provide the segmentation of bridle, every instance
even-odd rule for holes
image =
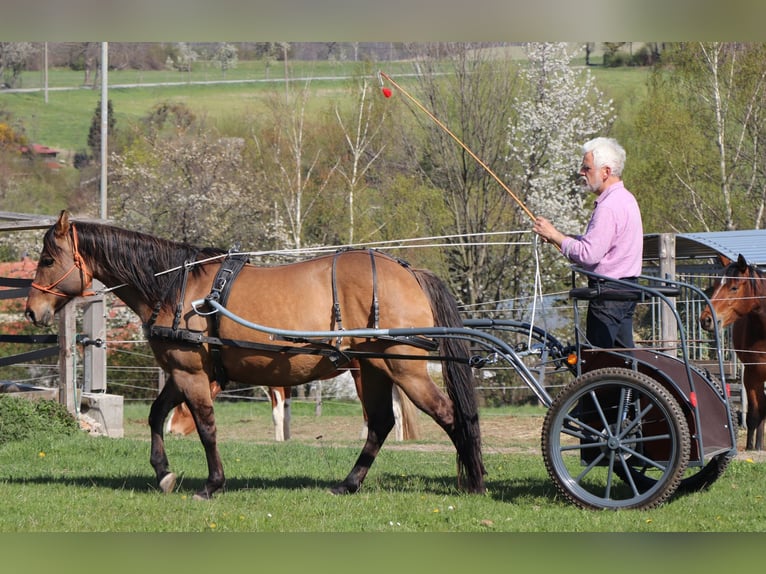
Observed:
[[[93,274],[88,268],[80,252],[76,227],[72,222],[71,227],[72,244],[73,264],[61,277],[52,283],[46,286],[33,282],[30,286],[46,293],[65,298],[71,296],[62,291],[54,289],[70,275],[75,269],[79,269],[81,273],[82,283],[82,288],[80,296],[90,296],[96,294],[92,291],[88,291],[92,284]]]

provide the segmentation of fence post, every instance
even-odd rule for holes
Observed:
[[[59,402],[66,407],[68,411],[74,415],[77,413],[75,392],[76,376],[74,369],[75,360],[73,350],[75,341],[76,321],[76,305],[70,301],[58,312],[59,322],[59,371],[60,375],[59,390]]]
[[[83,392],[106,392],[106,333],[105,304],[103,295],[95,295],[78,300],[84,309],[83,320],[83,331],[91,343],[85,345],[83,351]],[[103,284],[94,279],[92,288],[97,293],[103,288]],[[102,344],[95,344],[99,339]]]
[[[670,233],[661,233],[659,239],[660,243],[659,248],[659,261],[660,265],[659,272],[660,279],[676,279],[676,273],[675,240],[675,235]],[[678,347],[678,327],[675,315],[668,306],[660,302],[660,312],[661,330],[660,337],[663,347],[669,349]],[[671,302],[675,306],[676,298],[670,298]]]

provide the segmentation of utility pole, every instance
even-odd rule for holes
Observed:
[[[101,47],[101,64],[102,68],[101,73],[102,86],[101,93],[101,170],[100,185],[100,218],[104,221],[107,217],[107,163],[108,119],[108,82],[107,78],[108,68],[108,42],[102,42]]]
[[[48,44],[46,41],[44,44],[44,101],[46,105],[49,101],[48,92]]]

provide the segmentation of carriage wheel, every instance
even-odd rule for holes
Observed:
[[[713,456],[701,466],[693,465],[688,465],[675,494],[688,494],[708,489],[726,470],[734,456],[732,452],[725,452]],[[656,481],[646,471],[644,467],[630,466],[632,477],[637,483],[642,481],[642,488],[647,488]],[[720,395],[724,393],[723,387],[719,380],[708,375],[710,380]]]
[[[688,466],[676,490],[676,494],[688,494],[704,490],[710,487],[725,471],[734,456],[727,452],[713,456],[707,463],[702,466]],[[645,467],[631,466],[630,471],[633,480],[643,488],[649,488],[656,480],[647,475]],[[623,474],[621,477],[627,476]]]
[[[660,504],[673,494],[680,484],[687,465],[690,451],[690,436],[687,423],[679,404],[664,386],[644,374],[621,368],[604,368],[587,373],[566,386],[555,399],[545,417],[542,436],[542,451],[547,470],[560,492],[579,507],[596,509],[651,508]],[[637,481],[632,478],[640,472],[642,479]]]

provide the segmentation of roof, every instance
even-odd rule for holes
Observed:
[[[766,266],[766,230],[761,229],[745,230],[675,234],[675,256],[677,261],[683,260],[717,258],[720,254],[730,259],[736,259],[741,253],[749,263],[761,266]],[[644,239],[644,260],[659,259],[660,234],[645,234]]]

